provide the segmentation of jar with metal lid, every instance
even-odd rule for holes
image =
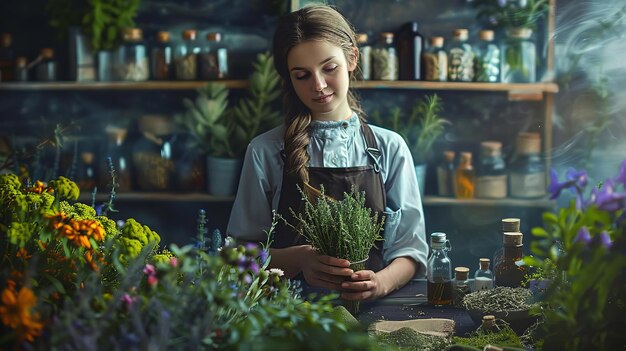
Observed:
[[[423,53],[422,57],[424,69],[424,79],[428,81],[446,81],[448,73],[448,57],[444,47],[444,38],[439,36],[430,38],[430,47]]]
[[[494,32],[491,30],[482,30],[479,34],[479,42],[474,46],[475,58],[475,81],[480,82],[498,82],[500,79],[500,47],[494,43]]]
[[[356,39],[359,51],[358,68],[356,72],[356,79],[363,80],[370,80],[371,78],[372,65],[371,62],[371,52],[372,48],[368,41],[368,35],[365,33],[359,33],[356,35]]]
[[[228,51],[222,42],[222,34],[217,32],[211,32],[206,35],[206,43],[201,50],[199,57],[199,63],[200,79],[207,80],[225,79],[229,76],[228,67]]]
[[[394,45],[394,34],[390,32],[381,32],[378,43],[373,47],[371,55],[372,59],[372,78],[375,80],[384,80],[393,81],[398,80],[398,58],[396,49]]]
[[[115,64],[115,79],[123,81],[146,81],[149,77],[149,60],[147,54],[147,48],[143,40],[143,34],[141,29],[137,28],[126,28],[123,32],[123,42],[118,49]]]
[[[453,37],[448,49],[448,81],[471,82],[474,78],[474,54],[471,46],[468,42],[468,29],[456,29],[453,33]]]
[[[173,47],[170,41],[170,33],[166,31],[161,31],[157,33],[157,42],[151,50],[151,77],[155,80],[169,80],[174,78],[173,61]]]
[[[506,165],[501,152],[502,143],[495,141],[486,141],[481,143],[481,156],[479,165],[476,174],[476,190],[475,194],[477,198],[495,198],[499,199],[507,197],[507,180]]]
[[[153,191],[166,191],[171,189],[174,170],[173,149],[172,145],[175,137],[173,121],[168,116],[160,115],[144,115],[140,117],[138,122],[139,130],[142,136],[134,144],[132,154],[135,178],[135,183],[140,190]]]
[[[451,262],[446,253],[451,250],[451,246],[444,233],[440,232],[436,232],[431,234],[430,242],[431,250],[427,263],[427,299],[430,304],[435,305],[450,305],[453,299],[452,276],[452,269]]]
[[[529,28],[510,28],[506,30],[506,37],[503,42],[502,47],[502,62],[501,81],[505,83],[531,83],[536,81],[536,47],[532,37],[533,31]]]
[[[183,31],[182,35],[183,41],[177,48],[174,55],[175,73],[176,80],[196,80],[198,77],[198,54],[201,52],[196,40],[197,34],[196,30],[190,29]]]
[[[516,145],[516,153],[510,165],[509,180],[510,197],[529,199],[542,197],[546,195],[546,174],[545,165],[540,156],[541,152],[541,139],[539,133],[528,133],[524,132],[518,134]]]
[[[54,50],[51,48],[42,48],[38,59],[39,61],[36,65],[35,71],[36,81],[57,81],[57,67],[56,62],[54,59]]]

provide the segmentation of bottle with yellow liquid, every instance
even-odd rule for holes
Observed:
[[[455,177],[454,186],[455,194],[456,198],[463,199],[474,198],[475,182],[475,171],[472,164],[472,154],[469,152],[461,152],[459,164],[455,171]]]

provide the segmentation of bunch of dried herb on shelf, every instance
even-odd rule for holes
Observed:
[[[493,289],[482,290],[471,293],[465,296],[463,300],[464,307],[469,310],[479,310],[485,312],[496,312],[518,310],[525,310],[530,308],[534,305],[532,299],[532,292],[528,289],[523,288],[497,287]]]

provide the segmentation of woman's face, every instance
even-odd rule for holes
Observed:
[[[291,82],[298,97],[310,110],[314,120],[341,120],[349,118],[352,113],[347,100],[347,94],[349,86],[349,73],[355,69],[357,62],[348,62],[343,50],[339,47],[324,41],[307,41],[297,45],[290,50],[287,60]]]

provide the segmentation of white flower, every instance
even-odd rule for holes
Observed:
[[[275,274],[279,276],[280,277],[284,275],[284,271],[280,269],[276,268],[272,268],[268,270],[270,274]]]

